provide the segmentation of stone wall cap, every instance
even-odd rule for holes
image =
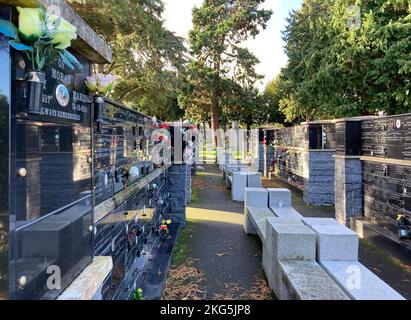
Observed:
[[[361,156],[354,156],[338,155],[334,155],[331,157],[338,159],[344,159],[351,160],[349,159],[356,160],[360,160],[361,158]]]
[[[99,256],[94,259],[92,263],[87,266],[83,271],[57,299],[58,300],[92,300],[96,293],[112,270],[113,264],[112,257],[108,256]]]

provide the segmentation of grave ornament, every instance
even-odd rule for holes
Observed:
[[[66,49],[71,46],[71,41],[77,38],[76,32],[76,28],[63,18],[47,13],[43,8],[25,8],[17,7],[19,15],[18,23],[18,27],[8,21],[0,20],[0,33],[8,38],[9,45],[18,51],[25,52],[31,64],[31,69],[26,73],[25,78],[28,89],[28,113],[35,114],[40,114],[42,103],[42,95],[46,80],[44,69],[47,60],[53,56],[58,55],[70,69],[82,69],[80,62],[70,53]]]

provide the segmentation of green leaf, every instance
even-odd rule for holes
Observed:
[[[80,70],[84,69],[83,68],[83,65],[80,63],[76,57],[66,50],[65,51],[64,49],[63,54],[69,62],[70,61],[76,67]]]
[[[19,39],[18,38],[18,30],[11,22],[4,20],[0,20],[0,33],[6,36],[15,40]]]
[[[64,63],[72,70],[76,69],[75,68],[74,66],[70,61],[64,54],[63,52],[59,51],[59,54]]]
[[[25,45],[25,44],[12,40],[8,42],[13,48],[19,51],[28,51],[33,52],[33,47]]]

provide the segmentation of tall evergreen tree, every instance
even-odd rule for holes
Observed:
[[[259,33],[261,28],[265,28],[267,23],[271,16],[271,11],[259,8],[265,0],[205,0],[200,8],[193,8],[193,29],[190,33],[189,38],[193,60],[189,67],[190,81],[191,85],[181,100],[185,103],[184,107],[192,112],[198,108],[202,114],[208,107],[210,116],[212,130],[218,130],[223,108],[222,102],[228,95],[233,93],[235,85],[239,85],[243,87],[252,87],[254,83],[259,77],[255,70],[258,59],[246,49],[241,47],[241,43],[251,37],[255,37]]]
[[[177,103],[177,97],[185,80],[186,60],[186,50],[184,44],[184,40],[176,36],[164,27],[162,16],[165,4],[160,0],[68,0],[77,11],[111,46],[113,50],[113,63],[105,68],[104,72],[111,72],[119,76],[120,80],[113,95],[113,98],[163,120],[176,120],[183,116],[184,112],[180,109]]]

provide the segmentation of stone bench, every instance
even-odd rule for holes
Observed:
[[[262,184],[261,173],[255,172],[234,172],[232,178],[231,182],[232,200],[235,201],[244,202],[245,198],[245,192],[246,188],[261,188]]]
[[[232,185],[232,177],[234,173],[239,172],[247,172],[249,171],[249,167],[244,165],[236,164],[224,164],[223,166],[222,175],[224,180],[225,178],[227,188],[230,189]]]
[[[269,204],[268,204],[270,208],[291,208],[292,204],[291,197],[291,191],[287,189],[281,188],[269,188],[271,189],[267,189],[267,190],[269,194]]]
[[[268,204],[268,193],[266,189],[260,188],[246,188],[245,191],[244,216],[244,229],[246,234],[258,235],[257,228],[258,221],[258,217],[266,216],[259,210],[265,210],[267,216],[269,214],[273,216],[272,212],[268,210],[267,206]]]
[[[267,229],[269,224],[274,225],[303,225],[300,219],[281,218],[273,216],[265,219],[263,227],[265,232],[264,241],[261,238],[263,245],[263,249],[262,262],[263,270],[269,283],[273,283],[272,277],[273,277],[272,254],[272,247],[268,241],[267,243]]]
[[[357,261],[321,261],[320,264],[324,269],[340,286],[351,299],[356,300],[405,300],[405,298],[398,293],[382,280],[367,268]]]
[[[316,224],[309,226],[317,234],[317,261],[354,261],[358,260],[359,240],[358,235],[350,229],[337,223],[338,224]]]
[[[351,299],[360,300],[404,300],[404,298],[377,276],[364,266],[358,262],[358,256],[359,240],[357,234],[350,229],[340,224],[334,219],[306,218],[302,221],[316,233],[317,239],[317,259],[323,268],[337,283],[341,288]]]
[[[291,206],[291,193],[285,189],[275,189],[247,188],[245,194],[245,218],[244,227],[247,234],[255,234],[259,236],[263,244],[263,250],[262,265],[270,287],[279,299],[284,300],[294,299],[303,300],[345,300],[349,299],[364,300],[403,300],[404,298],[359,262],[358,257],[359,240],[357,235],[350,229],[338,223],[335,219],[323,218],[304,218],[295,210]],[[361,276],[355,278],[355,271]]]
[[[291,222],[282,221],[289,224],[278,223],[275,219],[269,218],[266,223],[267,238],[266,239],[267,249],[271,251],[271,257],[269,257],[271,264],[267,267],[271,270],[266,274],[271,288],[279,299],[284,300],[296,299],[301,300],[349,300],[348,296],[341,290],[335,282],[321,267],[315,260],[316,256],[316,234],[299,220],[295,219]]]
[[[247,219],[249,224],[251,225],[247,227],[246,234],[258,235],[263,243],[265,242],[266,232],[266,218],[273,217],[273,213],[267,208],[256,207],[252,206],[247,206]]]
[[[311,261],[281,261],[279,264],[279,275],[282,279],[282,283],[279,289],[280,290],[278,298],[282,300],[350,300],[349,298],[321,267],[318,263]]]

